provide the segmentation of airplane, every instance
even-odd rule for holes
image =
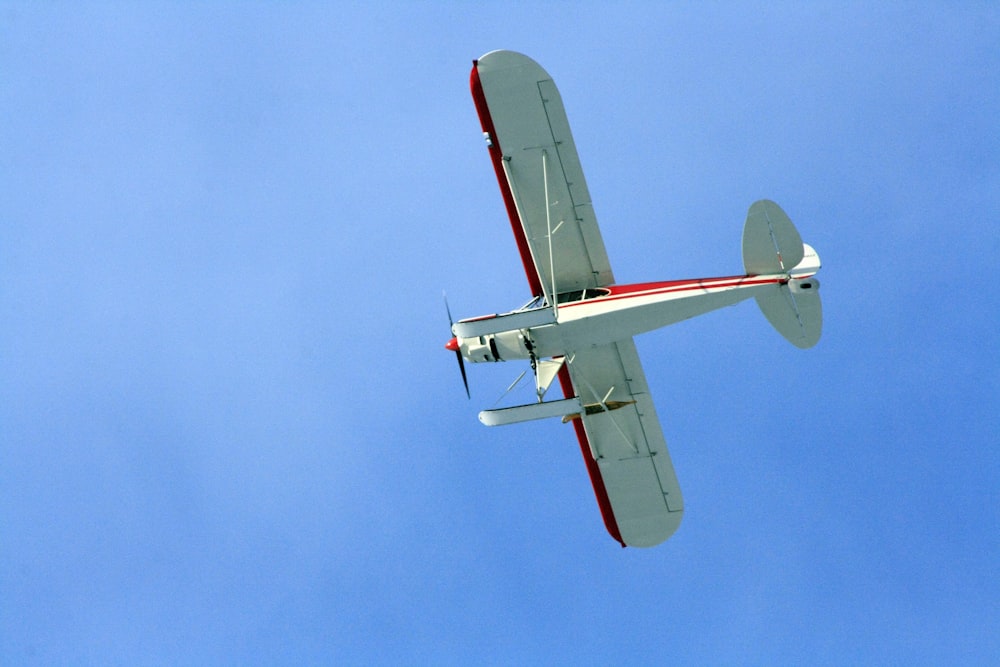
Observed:
[[[809,348],[818,342],[823,322],[816,275],[821,263],[814,249],[803,241],[787,214],[773,201],[760,200],[750,206],[741,237],[744,273],[732,276],[616,285],[561,98],[551,76],[533,59],[516,52],[497,49],[472,62],[470,89],[533,298],[516,310],[451,322],[452,336],[444,347],[456,354],[467,396],[469,392],[465,363],[528,361],[535,378],[535,403],[480,411],[479,420],[488,427],[556,417],[573,425],[607,531],[623,546],[650,547],[664,542],[677,530],[683,516],[684,502],[633,337],[753,297],[774,328],[798,348]],[[564,397],[546,401],[545,394],[557,377]]]

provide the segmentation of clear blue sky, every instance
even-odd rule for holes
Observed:
[[[711,5],[407,4],[369,10],[367,3],[0,3],[0,663],[11,664],[571,663],[576,664],[982,664],[1000,660],[998,302],[995,280],[1000,244],[1000,9],[985,3]],[[562,92],[613,268],[622,283],[735,273],[741,269],[739,236],[748,205],[765,196],[779,202],[823,259],[824,337],[814,350],[796,350],[773,331],[751,301],[636,340],[687,503],[684,523],[672,540],[652,550],[622,549],[605,533],[573,432],[557,421],[487,430],[475,420],[522,368],[469,368],[473,400],[467,402],[450,352],[442,289],[458,317],[515,307],[530,297],[468,90],[470,60],[498,47],[523,51],[547,67]]]

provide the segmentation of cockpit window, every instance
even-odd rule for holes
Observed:
[[[606,296],[610,294],[610,290],[603,288],[586,288],[588,289],[558,293],[558,304],[566,304]],[[528,310],[550,306],[547,298],[543,296],[538,296],[518,310]]]
[[[611,291],[601,288],[591,288],[587,289],[560,293],[558,295],[558,303],[570,303],[578,301],[586,300],[608,295]]]

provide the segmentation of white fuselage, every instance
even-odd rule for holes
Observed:
[[[588,291],[598,294],[558,304],[554,318],[549,305],[498,315],[461,321],[455,326],[456,341],[464,359],[470,362],[489,362],[561,356],[583,348],[603,345],[637,335],[739,302],[791,281],[808,283],[811,274],[791,277],[787,274],[725,277],[612,286]],[[481,334],[461,337],[462,326],[473,323]],[[534,315],[544,316],[546,310],[549,314],[543,324],[525,325]]]

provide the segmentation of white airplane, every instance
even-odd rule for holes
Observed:
[[[683,512],[682,496],[632,336],[754,297],[772,326],[796,346],[807,349],[819,341],[822,316],[816,274],[821,264],[815,251],[804,243],[789,218],[776,203],[764,199],[750,206],[742,237],[744,275],[623,285],[615,284],[561,98],[551,77],[540,65],[522,54],[501,50],[488,53],[472,64],[471,91],[533,297],[516,311],[455,321],[446,348],[456,353],[468,394],[464,363],[528,360],[534,373],[537,403],[479,412],[481,423],[492,426],[558,416],[573,424],[607,530],[623,546],[655,546],[670,537],[679,526]],[[548,389],[557,376],[565,398],[544,401]]]

